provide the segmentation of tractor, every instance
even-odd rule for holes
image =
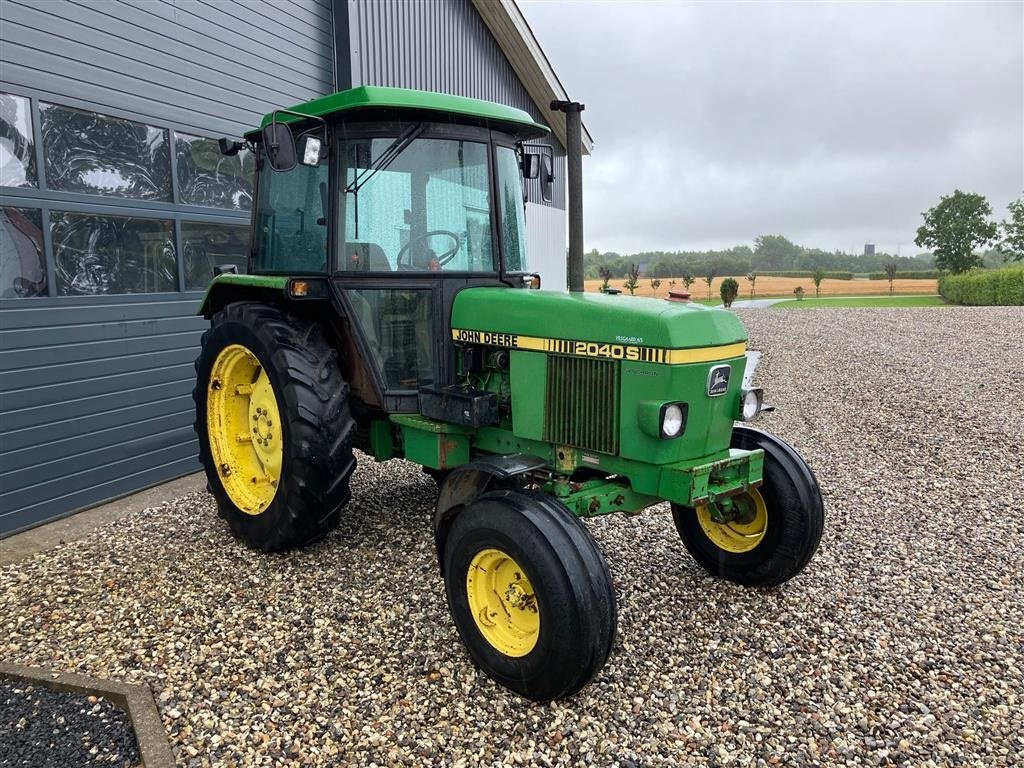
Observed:
[[[524,111],[481,100],[403,89],[361,86],[273,112],[241,140],[221,139],[221,152],[231,155],[246,147],[257,159],[248,268],[219,267],[199,310],[209,322],[196,363],[195,407],[199,454],[220,514],[236,537],[263,552],[303,547],[328,535],[345,511],[356,461],[403,459],[421,466],[439,486],[432,532],[452,621],[473,660],[491,679],[531,700],[554,700],[579,692],[606,664],[616,633],[616,599],[607,563],[583,519],[613,513],[635,514],[669,501],[677,535],[698,563],[716,577],[757,588],[778,585],[802,570],[818,547],[824,519],[820,489],[810,468],[787,442],[745,424],[767,407],[753,377],[760,354],[746,350],[747,332],[734,314],[671,295],[662,300],[583,291],[580,103],[554,102],[565,115],[568,143],[569,230],[568,289],[543,290],[527,254],[524,190],[544,165],[535,143],[550,131]]]

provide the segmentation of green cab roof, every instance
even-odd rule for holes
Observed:
[[[342,112],[376,109],[393,109],[455,114],[486,125],[507,129],[518,135],[531,138],[541,137],[549,133],[549,128],[537,122],[525,111],[498,103],[446,94],[399,88],[371,86],[363,86],[338,92],[287,108],[290,111],[317,117],[325,117]],[[278,115],[278,122],[290,122],[301,119],[291,115]],[[261,129],[271,122],[273,112],[262,119]]]

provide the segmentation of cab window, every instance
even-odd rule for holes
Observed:
[[[349,272],[496,272],[492,241],[488,155],[487,144],[475,141],[418,138],[403,142],[398,136],[343,140],[340,151],[344,173],[339,198],[338,270]]]
[[[316,167],[298,164],[287,172],[276,172],[271,169],[264,152],[262,158],[255,221],[255,252],[253,258],[253,271],[267,273],[318,273],[327,271],[327,227],[328,167],[325,162]]]

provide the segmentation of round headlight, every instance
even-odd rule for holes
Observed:
[[[675,403],[666,407],[663,412],[662,421],[662,433],[663,437],[670,438],[676,437],[680,434],[683,424],[683,415],[681,407]]]
[[[741,411],[742,420],[749,421],[755,418],[761,410],[762,400],[762,391],[757,388],[744,391],[742,396]]]

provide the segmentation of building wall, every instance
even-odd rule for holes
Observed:
[[[404,0],[348,0],[348,27],[350,40],[349,75],[353,86],[370,85],[416,88],[499,102],[525,110],[539,122],[544,122],[542,116],[470,0],[432,0],[428,2],[408,2]],[[550,202],[543,200],[538,180],[527,181],[527,208],[528,250],[532,267],[541,272],[545,287],[565,289],[566,231],[564,217],[530,212],[542,208],[566,209],[565,149],[554,136],[532,143],[549,145],[553,158],[554,183]]]
[[[247,166],[220,158],[211,139],[248,130],[270,109],[334,91],[332,0],[291,0],[284,15],[273,0],[248,0],[238,4],[144,0],[39,2],[35,0],[0,0],[0,114],[5,128],[0,143],[6,153],[0,196],[0,247],[5,251],[0,277],[0,535],[197,470],[191,395],[194,359],[204,322],[193,315],[214,263],[244,259],[249,218]]]

